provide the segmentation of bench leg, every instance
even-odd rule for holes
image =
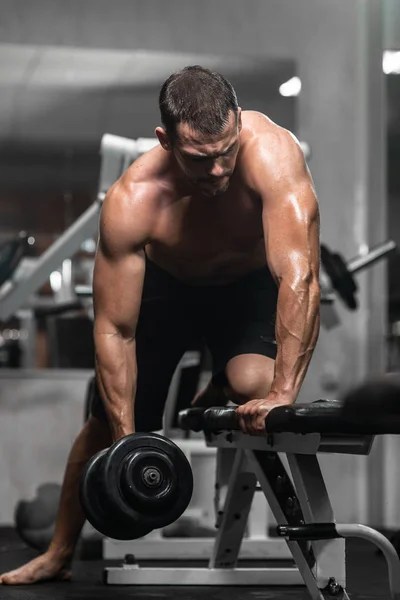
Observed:
[[[304,523],[304,517],[296,495],[296,491],[278,454],[271,452],[245,450],[246,455],[273,513],[278,523],[288,523],[294,525]],[[324,600],[321,590],[329,585],[330,581],[326,581],[325,585],[320,585],[315,576],[314,572],[316,561],[311,544],[307,542],[293,542],[287,541],[289,548],[310,594],[312,600]],[[349,600],[345,591],[342,600]]]
[[[311,455],[300,455],[288,454],[287,457],[301,508],[304,515],[305,523],[335,523],[333,511],[317,456]],[[313,570],[318,586],[322,589],[333,580],[344,589],[346,585],[346,572],[345,539],[334,539],[313,541],[312,545],[316,562]]]
[[[358,537],[369,541],[375,544],[383,553],[387,562],[389,578],[389,585],[391,597],[392,600],[400,600],[400,561],[397,552],[389,540],[384,536],[382,534],[371,528],[360,524],[337,524],[336,527],[338,534],[345,538],[350,537]]]
[[[257,480],[254,473],[248,469],[246,456],[243,450],[236,451],[219,449],[217,463],[216,498],[215,504],[216,508],[218,533],[216,537],[210,562],[210,568],[236,568],[242,541],[245,533],[247,522],[257,483]]]

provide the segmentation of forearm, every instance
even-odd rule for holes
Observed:
[[[275,365],[275,374],[270,393],[285,397],[290,402],[294,402],[298,395],[318,339],[320,322],[319,314],[320,296],[319,282],[315,279],[308,281],[301,280],[294,283],[283,278],[280,284],[277,307],[276,328],[277,353]]]
[[[137,376],[137,370],[135,346],[135,338],[126,339],[117,334],[100,334],[95,334],[96,362],[96,372],[98,385],[109,421],[113,438],[115,440],[134,432],[134,401],[136,392]]]

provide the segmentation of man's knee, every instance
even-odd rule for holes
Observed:
[[[274,375],[274,369],[275,361],[268,357],[252,354],[244,354],[235,357],[228,362],[225,371],[228,383],[228,388],[227,393],[232,401],[239,403],[243,403],[253,399],[263,398],[267,396],[270,390]]]

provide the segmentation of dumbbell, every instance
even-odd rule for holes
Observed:
[[[179,518],[187,508],[193,492],[193,477],[190,464],[182,450],[172,441],[158,434],[150,433],[136,433],[124,437],[116,442],[109,448],[99,452],[89,460],[82,475],[80,486],[80,500],[87,519],[96,530],[108,537],[121,540],[130,540],[142,537],[154,529],[165,527]]]
[[[397,248],[395,241],[390,240],[371,249],[367,254],[359,256],[351,260],[346,263],[340,253],[332,252],[325,244],[321,244],[321,262],[325,272],[329,279],[331,288],[338,294],[346,306],[351,310],[356,310],[358,306],[356,295],[358,287],[353,275],[358,272],[370,267],[376,262],[387,256]]]

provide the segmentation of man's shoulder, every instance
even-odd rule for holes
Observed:
[[[290,146],[296,146],[298,143],[292,132],[278,124],[261,112],[248,110],[242,112],[242,129],[241,134],[243,146],[251,152],[255,152],[259,151],[264,147],[268,147],[270,151],[278,151],[283,148],[290,148]]]
[[[136,159],[126,171],[121,178],[121,183],[124,188],[128,188],[137,189],[141,188],[151,193],[160,187],[164,188],[170,174],[170,162],[168,154],[159,144]]]
[[[269,182],[272,186],[287,178],[288,174],[304,171],[304,155],[298,140],[292,132],[277,124],[263,114],[252,111],[245,111],[252,114],[244,114],[243,122],[242,165],[246,180],[252,189],[261,193]]]
[[[109,189],[106,195],[102,208],[102,217],[103,225],[120,230],[131,226],[132,222],[140,220],[153,211],[154,202],[157,197],[157,185],[155,181],[142,175],[135,174],[135,170],[130,167]]]
[[[154,203],[168,196],[170,174],[168,169],[163,151],[160,146],[160,150],[155,148],[144,154],[136,160],[130,166],[110,188],[106,198],[106,203],[116,208],[121,211],[127,211],[130,213],[139,211],[143,212],[155,207]]]

